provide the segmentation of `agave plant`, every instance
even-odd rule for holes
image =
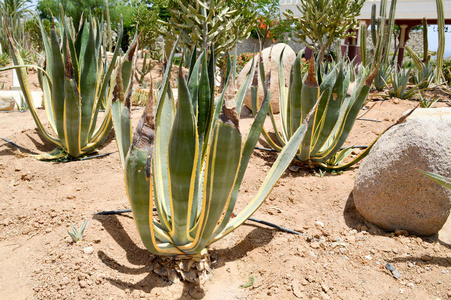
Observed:
[[[313,167],[320,167],[330,169],[344,169],[361,160],[368,152],[371,147],[367,148],[364,152],[347,164],[341,162],[352,152],[352,148],[340,150],[349,134],[360,110],[365,102],[376,71],[369,75],[366,68],[361,66],[355,80],[352,84],[354,88],[350,96],[347,93],[354,69],[351,65],[341,62],[328,68],[320,65],[315,69],[315,61],[311,58],[307,74],[303,74],[301,66],[302,51],[299,53],[292,67],[289,86],[285,85],[282,62],[283,50],[279,62],[279,100],[281,124],[278,128],[271,109],[270,115],[276,138],[272,138],[264,127],[262,132],[265,139],[274,150],[281,151],[299,127],[302,121],[318,99],[319,103],[309,124],[306,136],[296,154],[295,160],[303,164]],[[257,99],[254,91],[253,98]]]
[[[433,106],[439,99],[437,96],[433,98],[423,98],[422,94],[420,92],[419,95],[419,106],[422,108],[432,108]]]
[[[416,85],[410,88],[407,86],[412,77],[411,72],[412,74],[412,69],[408,68],[402,68],[399,72],[396,67],[394,71],[390,76],[390,82],[391,84],[389,88],[389,95],[392,97],[396,97],[402,99],[409,99],[413,97],[417,93],[425,89],[426,88],[420,89],[420,87],[424,82],[417,83]]]
[[[39,156],[40,159],[54,159],[68,155],[76,158],[94,151],[104,142],[112,126],[111,115],[111,102],[114,85],[110,81],[114,70],[115,74],[121,65],[123,83],[126,87],[130,82],[132,63],[128,52],[117,64],[120,47],[117,47],[111,60],[107,62],[106,55],[102,59],[102,39],[103,22],[98,22],[92,18],[81,20],[79,29],[76,34],[71,21],[61,12],[61,28],[59,37],[53,24],[50,36],[47,35],[41,21],[41,29],[45,55],[45,69],[35,66],[39,71],[41,87],[44,95],[43,100],[46,111],[47,119],[55,135],[47,131],[37,113],[32,98],[25,65],[17,47],[8,31],[9,42],[12,50],[12,58],[15,66],[1,69],[5,70],[13,68],[18,69],[18,78],[25,100],[36,123],[44,138],[57,147],[53,152]],[[100,108],[106,104],[105,111],[98,127],[97,121]],[[118,37],[118,45],[122,38],[122,28]],[[134,51],[135,44],[128,51]]]
[[[155,111],[151,93],[133,137],[131,136],[130,115],[130,101],[128,97],[123,98],[124,92],[117,91],[113,100],[113,121],[124,168],[126,188],[137,228],[145,247],[154,254],[165,256],[203,257],[207,247],[228,234],[246,221],[263,202],[292,159],[306,131],[306,123],[299,127],[274,164],[253,200],[233,218],[231,218],[242,180],[268,110],[270,102],[268,92],[243,145],[239,126],[239,107],[241,107],[252,76],[248,76],[247,80],[234,99],[224,90],[215,103],[213,86],[214,78],[214,58],[211,54],[207,63],[207,50],[203,51],[198,58],[193,55],[188,77],[184,78],[180,69],[178,77],[178,100],[176,104],[168,86],[173,50],[159,91]],[[158,218],[152,217],[152,207],[156,208]],[[229,84],[231,75],[229,70],[225,87]]]

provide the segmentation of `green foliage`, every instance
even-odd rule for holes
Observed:
[[[423,82],[421,82],[410,88],[407,87],[412,78],[412,69],[400,69],[394,68],[394,72],[390,73],[390,78],[389,95],[392,97],[396,97],[400,99],[409,99],[411,98],[420,91],[421,91],[420,86]]]
[[[249,282],[240,286],[240,288],[248,288],[253,286],[255,280],[256,279],[252,276],[249,277]]]
[[[293,29],[291,25],[291,21],[286,19],[282,19],[280,12],[280,0],[262,0],[260,1],[249,1],[246,6],[246,8],[257,12],[256,20],[249,20],[256,23],[251,35],[255,38],[261,38],[263,46],[267,40],[275,42],[276,41],[283,41],[292,37]]]
[[[129,85],[132,72],[132,62],[133,54],[136,48],[136,42],[122,58],[118,58],[119,46],[110,61],[101,57],[106,54],[100,50],[105,49],[101,35],[103,24],[92,18],[88,20],[82,20],[82,24],[76,32],[69,18],[62,13],[59,22],[62,26],[60,35],[58,35],[54,26],[49,37],[45,31],[41,22],[42,37],[46,59],[45,70],[37,66],[40,83],[42,89],[47,118],[54,135],[50,134],[43,125],[37,113],[33,102],[26,72],[26,63],[10,35],[9,42],[13,55],[14,67],[2,68],[5,70],[13,68],[17,69],[19,82],[25,99],[38,128],[42,132],[44,138],[58,148],[54,152],[40,156],[39,159],[56,159],[67,154],[74,158],[93,152],[106,138],[112,126],[110,110],[113,93],[123,92]],[[98,124],[98,114],[101,107],[105,107],[105,113]],[[122,74],[121,83],[116,80],[118,71]],[[122,29],[117,39],[122,39]]]
[[[83,240],[84,231],[85,231],[88,220],[85,220],[81,226],[80,229],[77,230],[77,228],[75,226],[71,225],[72,231],[68,231],[69,236],[71,237],[74,243],[77,243]]]
[[[161,0],[163,1],[153,1],[152,5],[145,3],[140,3],[136,10],[134,17],[134,27],[133,31],[137,30],[140,32],[142,32],[140,38],[140,48],[146,48],[150,51],[155,50],[155,42],[160,33],[164,31],[163,25],[158,21],[160,17],[162,11],[167,4],[167,1]]]
[[[6,30],[5,26],[8,27],[11,34],[15,40],[22,44],[23,38],[23,19],[31,13],[29,8],[30,0],[4,0],[0,2],[0,44],[3,51],[9,53],[8,39],[6,34]],[[3,20],[4,16],[6,16],[6,20]]]
[[[443,61],[442,70],[442,72],[448,85],[451,85],[451,59],[447,59]]]
[[[348,163],[342,163],[353,150],[349,148],[340,151],[352,128],[360,110],[366,101],[375,72],[370,75],[365,67],[360,67],[355,82],[351,85],[351,81],[355,74],[355,68],[350,64],[343,62],[337,65],[327,64],[318,64],[315,68],[313,57],[310,61],[307,75],[302,70],[302,51],[298,54],[292,68],[288,88],[283,75],[282,53],[279,60],[279,86],[280,126],[278,127],[270,109],[270,116],[276,139],[272,138],[264,127],[262,132],[265,139],[271,147],[277,151],[281,151],[282,147],[289,141],[292,135],[302,123],[300,122],[310,110],[314,109],[314,117],[310,120],[306,136],[296,153],[295,160],[309,167],[319,167],[331,170],[345,169],[365,157],[371,148],[371,145],[360,155]],[[257,89],[256,84],[251,87],[253,107],[256,107]],[[349,96],[347,92],[350,85],[353,90]]]
[[[206,49],[208,44],[212,44],[216,55],[223,54],[231,50],[237,42],[247,38],[250,34],[252,27],[255,23],[256,12],[249,11],[248,9],[241,9],[247,4],[239,1],[207,0],[183,0],[179,1],[169,1],[169,8],[171,17],[168,23],[169,29],[166,37],[175,40],[175,36],[180,36],[181,46],[187,49],[192,49],[194,44],[199,44],[202,49]],[[248,20],[255,20],[252,23]]]
[[[8,54],[7,53],[4,53],[0,54],[0,67],[3,67],[10,63],[10,58]]]
[[[40,25],[38,17],[37,18],[36,16],[31,19],[27,20],[24,25],[24,31],[28,33],[33,49],[34,49],[39,52],[43,50],[44,48],[44,43],[42,39],[42,37]],[[52,25],[51,21],[44,19],[43,21],[42,19],[43,26],[47,35],[50,35]]]
[[[78,28],[79,23],[82,16],[87,17],[91,15],[98,20],[106,20],[105,11],[105,0],[67,0],[63,1],[59,0],[39,0],[37,6],[37,10],[40,18],[43,19],[52,20],[52,14],[57,17],[59,14],[59,5],[62,5],[66,15],[72,19],[75,28]],[[136,8],[128,3],[130,1],[114,0],[109,0],[108,4],[111,23],[113,29],[118,29],[117,25],[121,20],[121,14],[123,19],[122,23],[124,28],[130,28],[133,23],[133,16]]]
[[[432,98],[423,98],[422,94],[420,92],[419,94],[419,98],[420,96],[419,103],[421,108],[431,108],[439,99],[438,97]]]
[[[249,52],[245,52],[238,55],[237,54],[236,63],[236,72],[239,73],[250,60],[254,57],[254,53]],[[232,59],[234,58],[232,55]]]
[[[352,31],[357,29],[358,23],[357,18],[365,1],[363,0],[300,0],[300,6],[297,7],[301,14],[300,16],[294,16],[293,12],[289,10],[285,13],[288,20],[294,22],[295,26],[295,34],[301,41],[307,45],[313,42],[312,48],[319,52],[319,61],[323,61],[326,50],[332,45],[334,39],[341,39],[356,34]]]
[[[268,91],[243,146],[238,117],[252,76],[248,76],[235,98],[226,92],[231,76],[231,64],[229,59],[226,86],[215,102],[215,93],[213,87],[215,62],[211,54],[214,50],[205,49],[198,57],[193,50],[188,77],[184,77],[180,67],[178,79],[178,100],[176,105],[169,84],[171,64],[175,50],[175,45],[170,56],[158,97],[155,109],[153,96],[149,98],[145,110],[133,136],[131,136],[130,113],[130,105],[124,97],[113,100],[113,118],[119,151],[124,168],[126,187],[137,228],[145,247],[154,254],[170,256],[177,255],[187,255],[192,258],[202,256],[206,251],[206,247],[228,234],[245,222],[258,208],[263,202],[280,176],[291,161],[301,141],[304,137],[307,125],[303,124],[294,135],[274,164],[255,197],[235,218],[231,218],[247,166],[256,144],[270,105],[270,100]],[[156,207],[158,218],[153,218],[149,211]],[[267,92],[269,81],[265,84]]]

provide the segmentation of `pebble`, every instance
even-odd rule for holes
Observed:
[[[87,284],[85,280],[83,280],[79,282],[80,287],[82,288],[86,288],[87,286]]]
[[[395,233],[396,236],[407,236],[409,235],[408,231],[404,230],[396,230]]]
[[[92,254],[94,251],[93,247],[89,246],[84,248],[83,247],[83,252],[86,254]]]
[[[412,283],[408,283],[406,286],[410,288],[414,288],[415,286],[415,284],[411,282]]]
[[[423,255],[422,257],[421,255],[421,260],[424,261],[428,261],[432,260],[432,257],[428,255]]]
[[[392,272],[396,269],[394,267],[391,263],[387,263],[385,267],[387,267],[385,268],[391,272]]]
[[[414,264],[412,262],[408,262],[407,265],[409,267],[414,267]]]
[[[319,242],[315,242],[317,241],[313,242],[312,242],[310,246],[315,249],[318,249],[320,246]]]
[[[392,251],[393,253],[398,254],[398,252],[399,252],[397,248],[393,248]]]
[[[398,104],[401,102],[397,99],[394,99],[393,102],[394,104]]]
[[[370,260],[372,260],[372,256],[371,255],[367,255],[366,254],[365,259]]]
[[[320,221],[316,221],[315,224],[317,227],[323,228],[324,227],[324,223]]]
[[[356,237],[354,236],[351,236],[347,237],[347,240],[349,244],[354,244],[356,241]]]

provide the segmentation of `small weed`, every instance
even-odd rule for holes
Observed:
[[[430,108],[440,99],[437,96],[433,98],[423,98],[423,97],[420,92],[419,96],[420,100],[419,99],[420,107],[423,108]]]
[[[240,286],[240,288],[247,288],[253,286],[254,282],[254,280],[255,280],[253,276],[250,276],[249,278],[249,282]]]
[[[317,174],[315,171],[315,176],[322,178],[324,177],[327,172],[326,170],[318,169],[319,174],[318,172]]]
[[[329,173],[333,174],[340,175],[344,173],[344,171],[342,170],[333,170]]]
[[[71,223],[72,230],[73,230],[72,232],[68,231],[68,233],[72,239],[74,243],[76,243],[83,240],[83,236],[88,220],[85,220],[81,226],[79,230],[77,230]]]

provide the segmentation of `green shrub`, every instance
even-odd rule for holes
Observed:
[[[451,58],[444,60],[442,70],[444,76],[446,81],[447,81],[448,85],[451,85]]]
[[[0,67],[3,67],[10,63],[10,59],[8,54],[7,53],[4,53],[0,54]]]
[[[246,52],[238,55],[237,54],[236,67],[236,72],[238,73],[243,69],[247,62],[248,62],[252,59],[254,54],[251,52]],[[232,58],[233,60],[233,55]]]

